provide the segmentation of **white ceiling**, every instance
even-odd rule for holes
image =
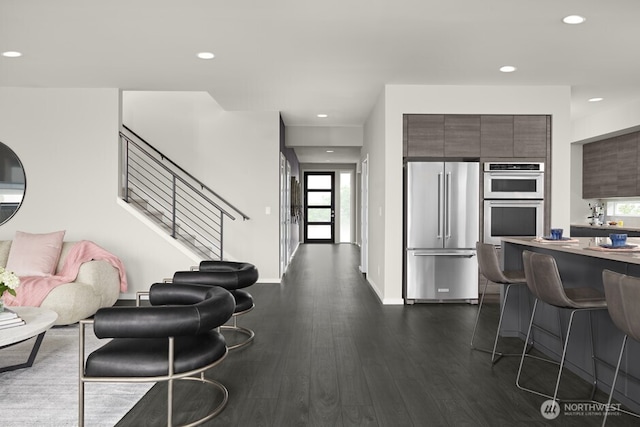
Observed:
[[[287,126],[362,126],[384,84],[483,85],[569,85],[572,89],[571,117],[577,118],[640,99],[640,55],[636,52],[640,34],[640,1],[636,0],[263,0],[102,0],[0,0],[0,51],[14,50],[23,52],[22,58],[0,58],[0,86],[55,87],[116,87],[126,90],[207,90],[225,110],[278,110]],[[585,24],[573,26],[561,23],[562,17],[576,13],[588,18]],[[209,61],[197,59],[196,52],[212,51],[217,57]],[[518,71],[507,75],[497,69],[506,64],[518,66]],[[597,96],[605,98],[601,103],[588,103],[587,99]],[[316,118],[317,113],[328,113],[328,118]]]

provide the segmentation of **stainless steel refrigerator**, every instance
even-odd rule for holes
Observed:
[[[407,303],[426,301],[478,300],[478,268],[475,245],[479,237],[479,162],[407,162],[406,167],[406,204],[405,208],[406,278],[405,299]]]

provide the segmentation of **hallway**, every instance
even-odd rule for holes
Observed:
[[[562,415],[554,421],[545,421],[539,410],[544,399],[519,390],[514,383],[520,358],[504,358],[492,367],[487,354],[470,350],[469,344],[477,307],[466,304],[418,304],[411,306],[383,306],[358,269],[359,249],[352,245],[300,245],[282,284],[258,284],[248,289],[254,297],[256,309],[239,319],[239,323],[256,331],[255,343],[231,353],[223,363],[206,374],[226,384],[230,394],[227,408],[206,426],[385,426],[496,426],[537,425],[598,426],[603,419],[596,415]],[[122,426],[163,425],[166,410],[165,385],[154,387],[118,425]],[[191,389],[192,385],[177,384],[176,417],[185,411],[211,408],[211,397]],[[525,384],[551,389],[555,374],[553,369],[534,361],[527,364]],[[497,304],[492,304],[482,317],[478,343],[489,345],[498,317]],[[565,374],[559,394],[576,398],[588,395],[589,385],[572,374]],[[609,418],[609,426],[634,425],[638,420],[624,415]],[[507,342],[513,352],[521,352],[521,340]],[[606,395],[598,393],[598,400],[606,400]]]

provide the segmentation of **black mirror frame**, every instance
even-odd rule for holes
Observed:
[[[6,206],[3,200],[0,199],[0,225],[2,225],[9,221],[18,211],[22,205],[26,192],[27,183],[26,172],[23,163],[15,152],[7,145],[1,142],[0,143],[0,151],[4,152],[8,155],[14,156],[6,163],[19,166],[21,170],[23,177],[22,196],[17,204],[11,203]],[[7,208],[8,205],[9,209],[13,208],[10,212]],[[21,184],[20,182],[10,184]],[[0,177],[0,183],[1,182],[2,177]]]

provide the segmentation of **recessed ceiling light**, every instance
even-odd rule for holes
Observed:
[[[326,114],[317,114],[317,117],[320,118],[325,118],[329,116]]]
[[[586,18],[578,15],[571,15],[564,17],[563,20],[564,23],[573,25],[580,24],[584,23],[586,20]]]
[[[22,54],[21,52],[13,51],[6,51],[2,53],[2,56],[12,58],[14,58],[22,56]]]
[[[507,65],[505,66],[500,67],[500,71],[506,73],[510,73],[515,71],[518,69],[514,66]]]
[[[599,102],[603,100],[605,98],[599,97],[596,97],[588,99],[588,102]]]
[[[197,54],[197,57],[201,59],[212,59],[216,56],[213,53],[209,52],[201,52]]]
[[[332,153],[335,151],[333,150],[326,150],[327,153]]]

